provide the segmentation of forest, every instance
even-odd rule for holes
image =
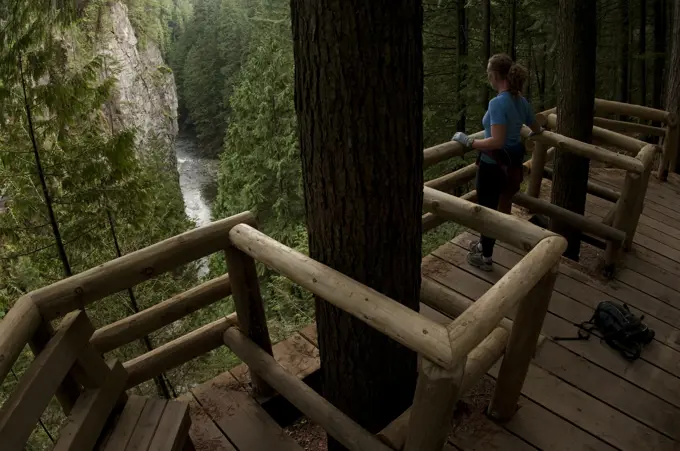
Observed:
[[[102,45],[106,28],[116,25],[107,16],[110,0],[1,2],[0,10],[0,212],[0,320],[21,295],[195,227],[185,211],[178,181],[172,140],[140,139],[139,130],[119,125],[120,106],[112,100],[117,87],[117,69]],[[178,97],[177,112],[168,113],[178,121],[180,131],[194,137],[202,154],[218,160],[216,200],[212,206],[212,219],[220,219],[247,210],[255,212],[262,232],[305,254],[316,244],[308,237],[295,86],[296,75],[291,2],[280,0],[123,0],[140,47],[156,46],[167,65],[158,66],[158,74],[172,73]],[[538,111],[556,106],[560,88],[557,2],[552,0],[427,0],[422,3],[422,147],[448,142],[456,131],[478,132],[492,92],[487,82],[486,65],[490,55],[504,51],[528,69],[529,76],[524,95]],[[662,108],[666,105],[668,71],[674,2],[666,0],[595,0],[596,34],[587,37],[596,48],[596,97]],[[195,263],[89,307],[88,314],[97,327],[146,308],[226,271],[222,254],[210,258],[208,275],[201,276]],[[309,292],[258,266],[272,336],[279,340],[315,320],[315,302]],[[140,386],[139,392],[173,396],[235,364],[236,358],[221,349]],[[230,300],[198,312],[175,326],[115,352],[123,361],[234,310]],[[31,439],[31,449],[46,449],[60,419],[56,406]],[[449,223],[423,236],[421,254],[425,255],[460,231],[457,225]],[[425,170],[427,180],[471,163],[456,158]],[[13,370],[19,376],[31,361],[28,349]],[[0,405],[15,383],[9,379],[0,390]]]

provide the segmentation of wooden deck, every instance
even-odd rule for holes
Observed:
[[[598,450],[651,451],[680,450],[680,274],[680,201],[680,179],[672,175],[670,182],[662,185],[653,179],[648,190],[646,204],[634,242],[634,249],[627,255],[614,280],[607,282],[576,264],[562,264],[543,329],[546,337],[530,368],[517,414],[506,425],[493,423],[483,413],[492,391],[499,364],[458,404],[448,450]],[[190,433],[197,450],[302,450],[243,388],[248,378],[244,367],[237,368],[193,389],[182,397],[191,402],[192,427]],[[499,242],[494,255],[494,272],[485,273],[465,264],[466,248],[473,235],[465,232],[423,259],[423,275],[472,300],[477,299],[510,268],[522,258],[522,253]],[[629,362],[596,338],[585,341],[555,341],[554,337],[572,337],[577,333],[574,324],[590,319],[596,305],[605,299],[626,302],[636,314],[645,314],[645,321],[657,334],[638,361]],[[315,329],[313,325],[274,347],[275,356],[284,367],[304,378],[319,366]],[[587,216],[602,218],[613,204],[589,195]],[[598,171],[593,180],[620,190],[623,176],[615,171]],[[421,311],[435,320],[446,322],[450,319],[422,304]]]

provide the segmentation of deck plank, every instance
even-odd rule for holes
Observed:
[[[655,266],[640,258],[638,252],[639,248],[627,254],[624,261],[623,266],[645,276],[674,290],[675,291],[680,291],[680,277],[677,275],[659,266]]]
[[[614,451],[615,448],[557,415],[522,395],[519,404],[519,409],[513,418],[504,425],[507,429],[539,449],[555,451],[580,451],[584,450],[595,451]]]
[[[189,436],[196,451],[238,451],[231,443],[224,434],[200,405],[191,392],[188,392],[178,397],[178,400],[189,403],[189,409],[191,421]]]
[[[606,404],[596,399],[537,366],[532,364],[529,369],[523,390],[525,396],[601,439],[613,446],[624,451],[677,451],[677,442],[657,432]],[[497,376],[500,364],[496,364],[490,371],[491,376]],[[565,435],[563,439],[568,440],[571,438]]]
[[[319,350],[299,333],[294,333],[288,338],[277,343],[273,347],[273,352],[275,360],[285,369],[300,378],[303,379],[320,368],[320,363]],[[230,370],[233,377],[237,379],[239,383],[245,387],[250,383],[250,376],[247,365],[241,364]]]
[[[550,308],[552,312],[572,322],[577,323],[588,320],[599,303],[603,301],[617,301],[617,299],[598,289],[565,275],[565,268],[560,268],[560,273],[555,283],[555,291],[562,294],[571,299],[592,309],[586,310],[577,306],[572,302],[565,301],[561,296],[553,296]],[[667,323],[652,316],[646,316],[645,321],[656,333],[655,340],[675,351],[680,352],[680,331]],[[506,269],[513,267],[521,258],[521,254],[503,243],[498,243],[494,253],[494,262]],[[444,259],[474,274],[478,274],[483,279],[486,275],[468,266],[464,260],[465,251],[460,249],[451,249],[447,247],[442,247],[436,251]],[[680,377],[680,362],[675,363],[675,356],[680,360],[680,354],[670,353],[662,348],[658,350],[662,356],[656,360],[653,355],[647,354],[651,362],[664,368]],[[632,311],[637,315],[645,313],[638,310],[635,305],[631,305]],[[485,278],[490,282],[495,282],[498,278]],[[466,234],[456,240],[465,240]]]
[[[587,341],[563,341],[559,344],[565,347],[642,388],[680,407],[680,379],[642,359],[634,362],[629,362],[625,360],[614,350],[596,340]],[[427,267],[436,266],[436,272],[427,271],[428,276],[467,297],[475,300],[491,286],[490,282],[479,278],[449,263],[442,260],[440,265],[428,260]],[[558,302],[571,303],[572,308],[577,308],[580,304],[566,297],[560,293],[554,291],[551,302],[550,311],[546,316],[542,333],[549,337],[572,337],[576,335],[576,330],[573,325],[574,321],[568,321],[554,314],[553,303]],[[489,277],[497,280],[505,273],[505,268],[496,267],[494,272],[479,274],[483,277]],[[565,308],[569,312],[571,308]],[[514,315],[508,315],[511,319]]]
[[[300,446],[283,431],[280,427],[248,393],[238,390],[239,384],[229,372],[222,374],[200,386],[192,388],[192,392],[202,407],[236,447],[239,451],[267,451],[275,449],[281,451],[301,451]]]

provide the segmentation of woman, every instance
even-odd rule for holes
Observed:
[[[512,205],[512,198],[519,190],[523,174],[522,167],[525,151],[520,134],[523,124],[530,126],[532,133],[540,133],[541,128],[537,122],[531,104],[520,94],[527,78],[527,71],[505,54],[497,54],[490,58],[487,68],[488,79],[491,85],[499,94],[489,102],[488,110],[483,118],[484,139],[475,140],[460,132],[456,133],[452,139],[467,147],[480,151],[477,159],[478,169],[476,185],[478,203],[482,206],[510,214]],[[469,264],[486,271],[492,271],[492,257],[495,240],[482,235],[480,241],[471,243],[467,259]]]

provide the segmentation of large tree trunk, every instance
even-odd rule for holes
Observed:
[[[646,105],[647,95],[647,83],[646,46],[646,37],[647,39],[646,26],[647,16],[646,11],[647,5],[646,0],[640,0],[639,44],[639,80],[638,80],[640,91],[640,105]]]
[[[557,101],[558,114],[557,133],[586,142],[591,142],[592,134],[594,101],[596,82],[596,3],[591,1],[575,0],[559,0],[558,56],[558,77],[560,81]],[[557,151],[554,163],[554,175],[552,193],[552,203],[582,215],[585,210],[589,164],[588,159],[563,151]],[[565,256],[578,261],[580,250],[580,231],[554,219],[551,223],[551,229],[567,238],[568,246]]]
[[[671,40],[670,44],[671,48],[668,60],[667,73],[668,75],[666,89],[667,92],[666,97],[665,109],[670,112],[680,115],[680,30],[674,29],[671,34]],[[672,22],[676,28],[680,23],[680,0],[675,0],[673,8]],[[680,173],[680,165],[676,164],[675,168],[669,168]],[[679,148],[674,151],[677,152]]]
[[[653,97],[653,107],[659,109],[663,108],[662,99],[664,80],[664,70],[666,47],[666,4],[665,0],[654,0],[654,40]]]
[[[491,0],[483,0],[483,19],[484,23],[483,38],[483,49],[484,61],[483,70],[486,71],[488,62],[491,56]],[[488,83],[485,82],[483,86],[482,99],[482,104],[485,111],[488,107],[490,87]]]
[[[295,64],[295,100],[299,127],[310,256],[416,310],[419,306],[423,169],[422,141],[423,73],[422,50],[422,9],[420,0],[291,0]],[[324,397],[371,432],[377,432],[405,410],[412,402],[417,374],[416,354],[319,298],[316,315],[320,347]],[[329,450],[342,449],[337,442],[329,440]]]
[[[465,132],[466,128],[466,101],[465,94],[466,90],[468,43],[468,27],[465,6],[466,0],[457,0],[457,23],[458,27],[457,46],[458,53],[457,66],[457,82],[458,86],[457,93],[457,105],[460,113],[456,128],[458,131]]]
[[[630,52],[629,48],[630,34],[630,19],[629,14],[630,0],[619,0],[620,21],[619,36],[619,64],[618,89],[619,91],[618,100],[625,103],[629,103],[629,74]]]

